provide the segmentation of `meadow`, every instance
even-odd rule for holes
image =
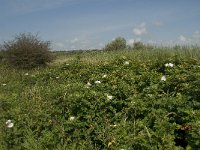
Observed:
[[[40,68],[29,70],[22,70],[11,67],[4,63],[0,63],[0,150],[98,150],[102,149],[119,150],[169,150],[167,149],[180,150],[184,149],[191,150],[196,150],[200,148],[200,69],[200,47],[185,47],[163,48],[156,48],[135,50],[105,51],[53,52],[55,60],[45,68]]]

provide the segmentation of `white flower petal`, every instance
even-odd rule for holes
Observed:
[[[106,78],[107,76],[108,75],[103,75],[103,78]]]
[[[14,122],[13,124],[12,121],[10,119],[6,121],[6,125],[8,128],[12,128],[14,126]]]
[[[95,84],[100,84],[101,82],[102,81],[97,81],[99,80],[95,81]]]
[[[125,60],[124,65],[129,65],[129,63],[130,62],[126,61]]]
[[[168,67],[173,67],[175,65],[171,63],[166,63],[165,66]]]
[[[170,64],[166,63],[165,66],[168,67],[169,65]]]
[[[89,82],[88,81],[87,86],[91,86],[91,83]]]
[[[166,81],[166,76],[162,76],[161,79],[161,81]]]
[[[10,119],[6,121],[6,124],[8,124],[12,122]]]
[[[107,95],[107,98],[111,100],[112,98],[113,100],[113,96],[109,95]]]
[[[75,118],[76,117],[72,116],[68,119],[71,121],[73,121]]]
[[[171,63],[169,63],[169,66],[171,67],[175,66]]]
[[[14,123],[11,123],[7,124],[8,129],[9,128],[12,128],[14,125]]]
[[[115,123],[114,125],[110,125],[110,127],[117,127],[117,125]]]

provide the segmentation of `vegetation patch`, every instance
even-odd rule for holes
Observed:
[[[198,149],[200,144],[200,114],[199,110],[200,106],[200,63],[197,55],[191,55],[200,49],[191,50],[189,54],[182,50],[178,51],[174,50],[165,51],[151,49],[150,51],[98,52],[91,52],[79,54],[82,57],[76,58],[77,54],[70,54],[68,61],[58,65],[51,65],[50,67],[36,70],[19,70],[11,68],[1,64],[0,89],[0,149],[48,149],[52,150],[56,149],[60,150],[67,149],[85,149],[98,150],[102,149],[125,150],[140,149],[144,150],[155,149],[172,149],[176,150],[187,149]],[[93,59],[97,60],[94,64],[88,59]]]
[[[40,41],[38,37],[30,34],[20,34],[15,37],[14,40],[6,42],[4,44],[2,47],[3,52],[4,50],[5,56],[8,61],[12,66],[24,69],[30,69],[43,66],[46,66],[46,64],[52,61],[52,57],[50,52],[50,43],[48,42]],[[0,58],[1,60],[1,55]]]

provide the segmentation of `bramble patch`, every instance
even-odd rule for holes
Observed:
[[[153,61],[148,64],[142,63],[123,57],[106,63],[88,65],[81,62],[69,62],[65,64],[57,66],[53,66],[42,70],[29,72],[12,72],[9,77],[1,81],[0,109],[1,113],[1,136],[0,141],[1,149],[114,149],[175,149],[188,148],[195,149],[199,149],[200,133],[200,110],[200,71],[199,64],[173,58],[160,63]]]

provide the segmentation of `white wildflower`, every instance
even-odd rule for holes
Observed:
[[[86,88],[88,88],[93,85],[89,82],[86,84]]]
[[[6,125],[8,128],[12,128],[14,126],[14,122],[13,124],[12,121],[10,119],[6,121]]]
[[[107,95],[107,97],[109,100],[113,99],[113,96],[109,95]]]
[[[173,67],[175,65],[171,63],[166,63],[165,66],[168,67]]]
[[[110,127],[117,127],[117,125],[115,123],[114,125],[110,125]]]
[[[170,63],[169,62],[169,66],[172,67],[174,66],[174,64]]]
[[[161,81],[166,81],[166,76],[165,75],[161,77]]]
[[[23,74],[26,76],[27,76],[30,74],[28,73]]]
[[[102,81],[97,81],[99,80],[95,81],[95,84],[100,84],[101,82]]]
[[[129,65],[129,63],[130,62],[126,61],[125,60],[124,65]]]
[[[107,76],[108,75],[103,75],[103,78],[106,78]]]
[[[71,121],[73,121],[75,118],[76,117],[72,116],[68,119]]]
[[[154,95],[152,94],[146,94],[150,97],[152,97]]]
[[[57,76],[56,79],[57,79],[61,78]]]
[[[91,86],[92,85],[89,81],[87,84],[87,86]]]
[[[5,84],[2,84],[2,86],[6,86],[8,84],[3,83]]]

